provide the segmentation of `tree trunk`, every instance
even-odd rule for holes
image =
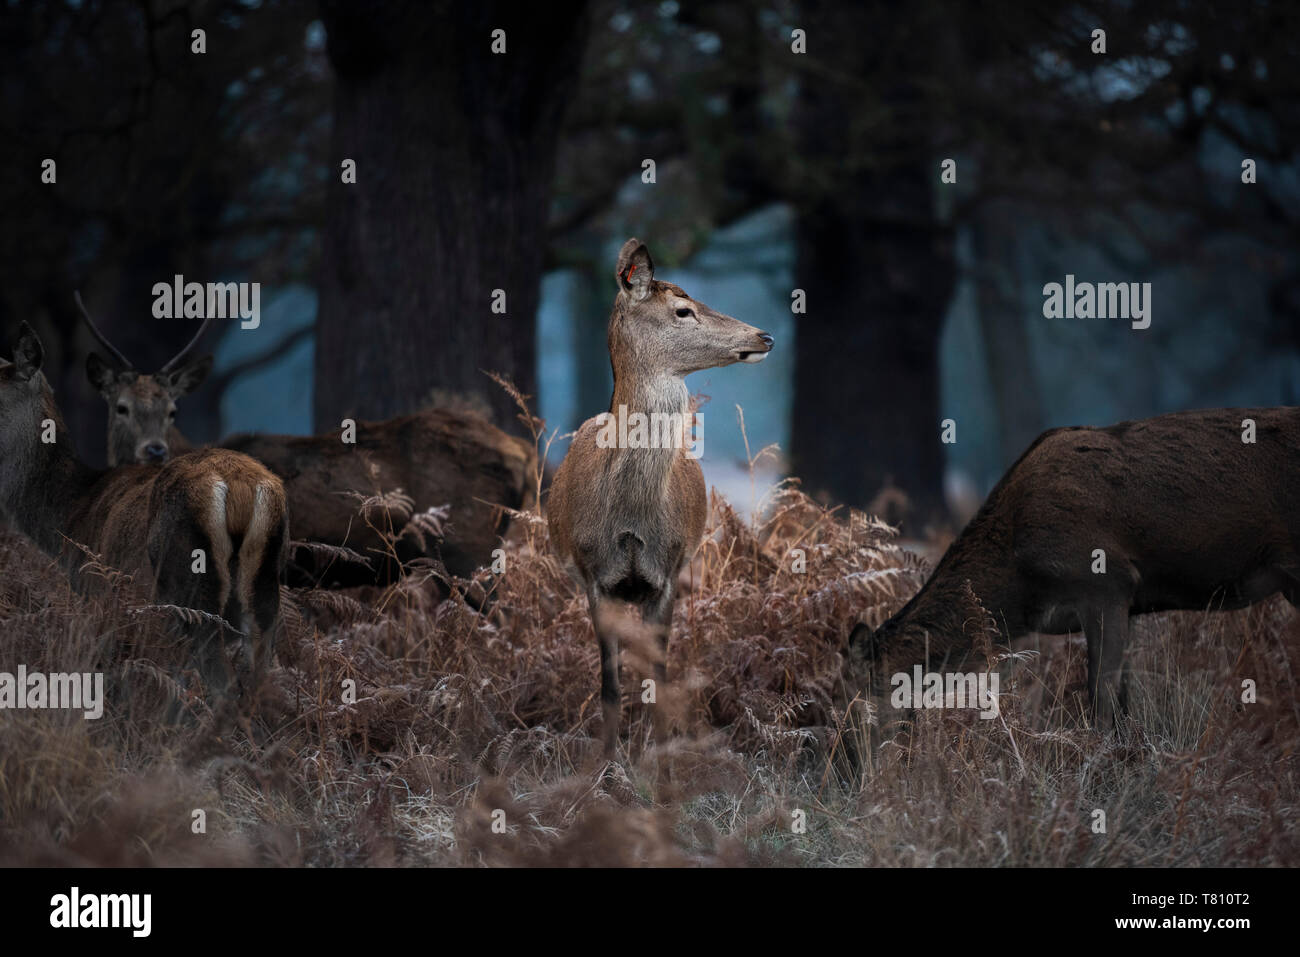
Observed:
[[[427,405],[434,390],[484,398],[507,430],[515,423],[513,402],[480,370],[506,373],[526,392],[535,393],[535,325],[553,169],[562,113],[576,79],[585,37],[584,3],[568,0],[533,8],[403,0],[358,4],[322,2],[331,60],[337,76],[332,156],[316,343],[314,415],[317,430],[337,428],[343,417],[383,419]],[[356,161],[356,184],[341,183],[341,162]],[[506,32],[506,53],[492,53],[492,31]],[[506,292],[506,314],[490,311],[497,289]]]
[[[890,42],[883,12],[856,7],[852,18],[842,9],[827,22],[810,13],[808,35],[829,78],[811,77],[803,87],[799,103],[800,151],[812,175],[796,218],[796,285],[807,293],[807,314],[797,316],[791,452],[793,470],[811,494],[839,503],[865,507],[890,480],[910,498],[904,530],[913,533],[941,510],[942,453],[939,399],[939,338],[956,271],[951,231],[936,216],[933,191],[939,182],[938,160],[931,154],[923,90],[900,77],[924,77],[929,66],[922,58],[936,56],[930,37],[914,37],[892,49],[893,70],[868,59]]]
[[[940,508],[943,461],[939,399],[939,336],[952,282],[952,264],[929,236],[905,230],[866,229],[844,221],[843,210],[831,203],[797,223],[797,280],[808,296],[809,311],[797,321],[791,450],[794,470],[811,494],[863,508],[890,483],[904,490],[910,501],[909,516],[924,523]],[[880,189],[858,186],[864,199],[883,203],[889,192],[896,196],[903,186],[896,178]]]

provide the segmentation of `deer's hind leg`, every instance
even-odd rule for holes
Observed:
[[[282,514],[276,514],[265,490],[258,488],[253,520],[240,545],[233,575],[238,601],[243,611],[246,656],[250,669],[250,691],[256,691],[274,658],[280,615],[280,595],[279,586],[288,540],[287,523]]]
[[[280,619],[280,552],[287,539],[287,533],[281,533],[278,537],[274,536],[252,581],[250,591],[251,617],[257,628],[258,641],[254,649],[254,680],[257,684],[275,659]]]
[[[226,612],[231,591],[229,539],[222,536],[214,539],[194,521],[188,520],[169,530],[160,522],[149,540],[150,559],[155,571],[155,601],[197,611],[219,618]],[[209,695],[228,697],[233,681],[233,673],[225,649],[227,630],[220,622],[197,616],[188,619],[181,610],[184,622],[176,627],[176,633],[189,647],[190,658],[197,665],[203,685]]]

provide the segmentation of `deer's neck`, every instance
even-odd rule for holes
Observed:
[[[649,423],[655,417],[669,416],[667,429],[679,431],[689,419],[691,409],[689,393],[682,377],[669,374],[649,375],[621,375],[616,368],[614,389],[610,411],[616,422],[623,421],[629,436],[635,434],[638,413]],[[618,446],[611,461],[612,473],[617,485],[636,490],[636,499],[647,504],[660,501],[667,492],[672,469],[683,454],[681,446],[661,444],[648,446],[630,442],[627,446]],[[662,427],[648,423],[643,434],[663,435]]]
[[[6,450],[5,461],[0,464],[0,503],[14,526],[34,541],[46,554],[59,555],[63,548],[65,534],[75,538],[76,531],[72,526],[91,489],[102,473],[90,468],[77,457],[61,419],[56,419],[55,442],[42,442],[36,431],[18,447]]]
[[[689,393],[682,377],[666,373],[649,375],[639,375],[621,374],[616,371],[614,388],[610,411],[616,415],[622,410],[629,412],[672,414],[687,414],[690,408]]]

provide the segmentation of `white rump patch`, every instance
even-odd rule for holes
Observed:
[[[228,494],[228,485],[223,481],[218,479],[213,486],[213,510],[212,514],[213,524],[213,529],[220,529],[224,532],[226,521],[226,505]]]
[[[232,545],[227,529],[227,509],[228,485],[218,478],[213,484],[213,494],[212,509],[210,516],[209,540],[212,551],[211,564],[220,584],[219,597],[220,608],[224,608],[230,591],[229,565],[232,554]]]

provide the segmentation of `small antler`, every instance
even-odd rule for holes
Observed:
[[[194,348],[202,337],[212,321],[212,317],[208,316],[204,321],[189,343],[160,369],[160,373],[171,373]]]
[[[133,369],[134,367],[108,340],[95,324],[83,302],[78,289],[74,294],[74,298],[84,320],[95,338],[100,344],[123,369]]]

